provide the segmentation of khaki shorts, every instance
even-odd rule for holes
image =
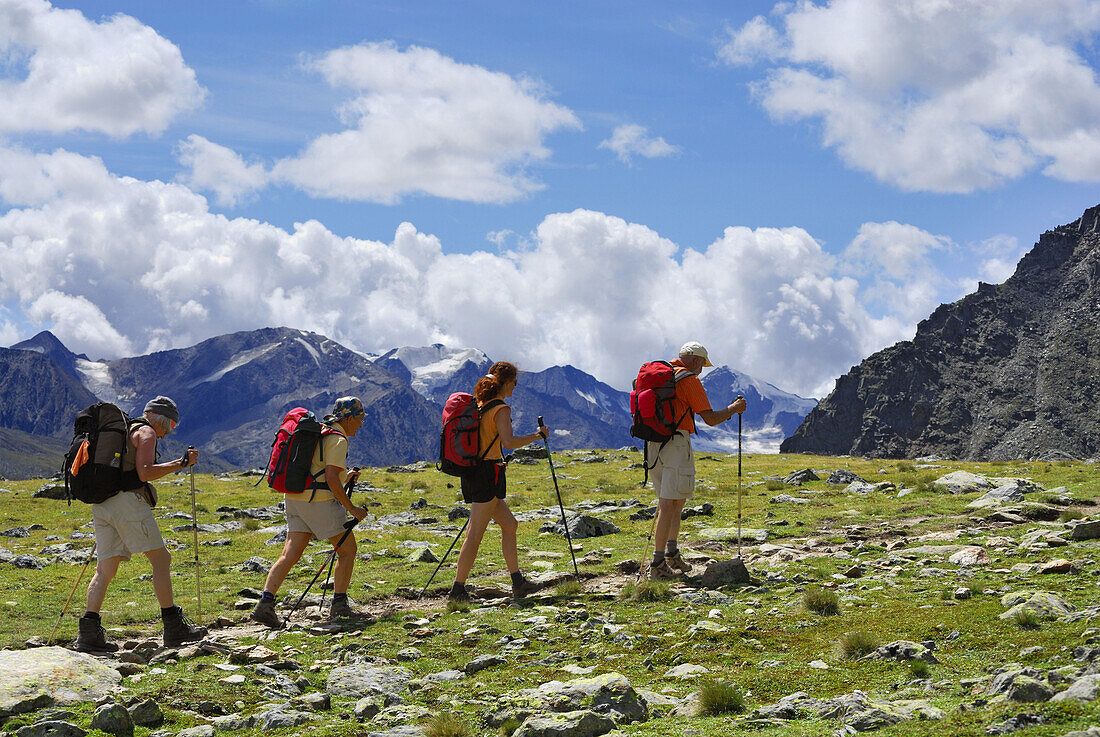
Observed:
[[[344,507],[334,499],[311,502],[299,499],[288,498],[285,499],[288,534],[305,532],[312,533],[317,539],[326,539],[343,534],[348,515]]]
[[[151,508],[139,493],[124,491],[100,503],[92,505],[93,520],[98,560],[102,560],[117,556],[128,561],[132,555],[164,548],[165,544]]]
[[[654,464],[650,474],[653,487],[659,499],[685,500],[693,497],[695,483],[695,469],[694,458],[689,435],[683,432],[678,432],[658,451],[660,443],[647,441],[649,463]]]

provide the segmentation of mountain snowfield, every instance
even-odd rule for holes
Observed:
[[[305,406],[322,416],[338,396],[354,394],[363,398],[368,417],[350,452],[352,463],[383,465],[433,459],[437,452],[440,411],[449,394],[471,390],[493,361],[481,350],[440,345],[398,347],[375,356],[358,353],[323,335],[285,327],[260,329],[215,337],[191,347],[111,360],[94,360],[72,353],[48,331],[0,352],[0,401],[12,411],[0,413],[0,427],[37,437],[68,438],[74,413],[94,400],[116,402],[126,413],[137,416],[150,397],[165,393],[181,405],[181,426],[164,443],[163,454],[173,454],[187,444],[196,445],[214,468],[254,467],[265,464],[274,431],[284,413],[295,406]],[[534,372],[521,368],[520,379],[510,403],[516,432],[533,432],[540,414],[553,431],[553,448],[616,448],[639,443],[630,436],[629,395],[572,366],[555,366]],[[714,406],[723,406],[742,393],[750,404],[744,418],[743,449],[747,452],[774,452],[816,403],[721,365],[708,371],[702,379]],[[714,429],[699,422],[698,450],[736,452],[737,426],[734,420]],[[33,366],[18,358],[29,351],[40,355]],[[0,473],[6,466],[0,448]],[[42,396],[58,399],[43,403]]]

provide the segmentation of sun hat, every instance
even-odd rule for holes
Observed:
[[[710,367],[714,364],[710,362],[707,350],[702,344],[696,341],[689,341],[682,346],[679,351],[679,356],[694,356],[704,358],[703,367]]]

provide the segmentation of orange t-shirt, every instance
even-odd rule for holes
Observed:
[[[677,381],[675,394],[672,404],[675,418],[683,415],[683,419],[678,424],[677,429],[692,433],[696,432],[694,414],[711,409],[708,397],[697,375],[689,375]],[[670,362],[674,368],[687,368],[678,359]]]

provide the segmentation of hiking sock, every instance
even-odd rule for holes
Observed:
[[[176,606],[165,608],[161,608],[162,619],[166,619],[170,616],[176,611]]]
[[[667,540],[666,549],[666,555],[670,557],[677,555],[679,551],[678,548],[677,540],[673,539]]]
[[[270,591],[264,590],[261,595],[260,601],[274,601],[275,597]]]
[[[513,586],[517,586],[524,582],[525,579],[521,571],[517,571],[510,574],[511,582]]]
[[[665,552],[661,551],[655,551],[653,560],[651,566],[654,567],[659,565],[664,562],[666,556]]]
[[[348,599],[348,595],[345,591],[344,593],[333,593],[333,601],[345,601]]]
[[[84,618],[92,620],[99,622],[101,619],[99,612],[93,612],[89,610],[85,612]]]

